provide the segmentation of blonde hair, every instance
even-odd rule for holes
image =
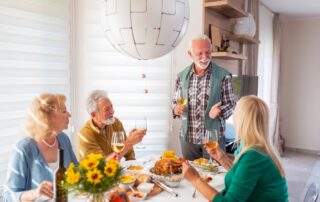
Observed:
[[[243,147],[236,160],[238,160],[243,153],[249,149],[254,147],[258,147],[264,149],[274,162],[282,176],[286,175],[285,174],[284,170],[272,144],[269,137],[269,110],[267,104],[262,100],[256,96],[250,95],[241,98],[237,103],[234,113],[234,123],[236,131],[236,137],[238,140],[241,139],[242,145]]]
[[[27,117],[25,125],[25,129],[28,135],[38,141],[53,134],[54,132],[50,126],[50,122],[53,116],[57,111],[65,106],[66,97],[61,94],[56,94],[44,93],[35,98],[31,104],[28,110]]]

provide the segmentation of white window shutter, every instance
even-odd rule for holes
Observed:
[[[0,178],[1,176],[0,184],[4,183],[8,161],[15,142],[24,135],[22,128],[27,108],[35,97],[42,92],[52,92],[65,94],[68,98],[70,82],[69,65],[70,61],[69,46],[70,41],[69,36],[69,0],[1,0],[0,3],[0,141]]]
[[[87,11],[86,20],[86,28],[85,32],[87,37],[86,42],[86,53],[87,57],[85,66],[87,74],[86,78],[84,79],[86,88],[90,91],[96,89],[102,89],[107,91],[114,107],[115,114],[123,123],[127,133],[134,128],[136,118],[146,117],[148,129],[147,134],[142,142],[143,149],[135,148],[136,156],[139,157],[150,154],[160,154],[167,148],[168,142],[169,127],[170,105],[171,74],[172,58],[171,53],[158,59],[144,61],[140,61],[120,54],[111,46],[105,37],[101,24],[100,15],[100,0],[87,0],[86,11]],[[149,93],[144,93],[146,88]],[[144,73],[146,78],[142,79]]]

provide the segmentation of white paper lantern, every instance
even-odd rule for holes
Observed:
[[[160,57],[168,53],[175,48],[182,39],[186,32],[189,19],[189,7],[188,0],[104,0],[102,3],[102,24],[106,37],[116,50],[126,55],[139,59],[150,59]]]

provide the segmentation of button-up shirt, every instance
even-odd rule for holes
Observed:
[[[202,138],[205,133],[205,128],[204,124],[205,114],[209,99],[211,86],[210,87],[211,69],[211,65],[210,65],[203,76],[197,75],[193,68],[191,72],[189,83],[188,96],[188,111],[189,109],[188,118],[189,123],[188,128],[188,136],[189,142],[196,144],[202,144]],[[227,75],[222,82],[221,94],[222,100],[221,98],[222,104],[220,107],[221,112],[219,117],[220,123],[220,135],[224,137],[225,125],[225,120],[231,116],[235,105],[235,101],[232,87],[231,76]],[[178,95],[182,90],[182,85],[181,81],[179,77],[177,77],[176,82],[175,94],[175,98],[180,96]],[[176,99],[172,99],[172,110],[177,104]],[[176,117],[174,114],[174,118]]]

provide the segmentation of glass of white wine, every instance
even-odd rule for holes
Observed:
[[[118,154],[122,151],[123,151],[124,147],[125,137],[124,131],[115,131],[117,132],[113,132],[111,143],[112,150]]]
[[[214,130],[206,130],[205,133],[203,140],[203,143],[205,147],[210,149],[212,150],[217,148],[218,147],[218,143],[219,139],[217,130],[213,129]],[[213,163],[212,162],[212,159],[210,155],[209,164]]]
[[[136,119],[135,122],[135,129],[138,130],[147,130],[147,118],[144,117],[140,119]],[[143,149],[145,148],[142,144],[142,142],[141,142],[135,147],[139,149]]]
[[[188,101],[187,94],[183,92],[185,92],[185,91],[181,89],[179,89],[176,95],[177,96],[176,99],[177,104],[181,106],[185,106],[186,105]],[[181,115],[181,119],[185,120],[186,119],[188,118],[184,115]]]

